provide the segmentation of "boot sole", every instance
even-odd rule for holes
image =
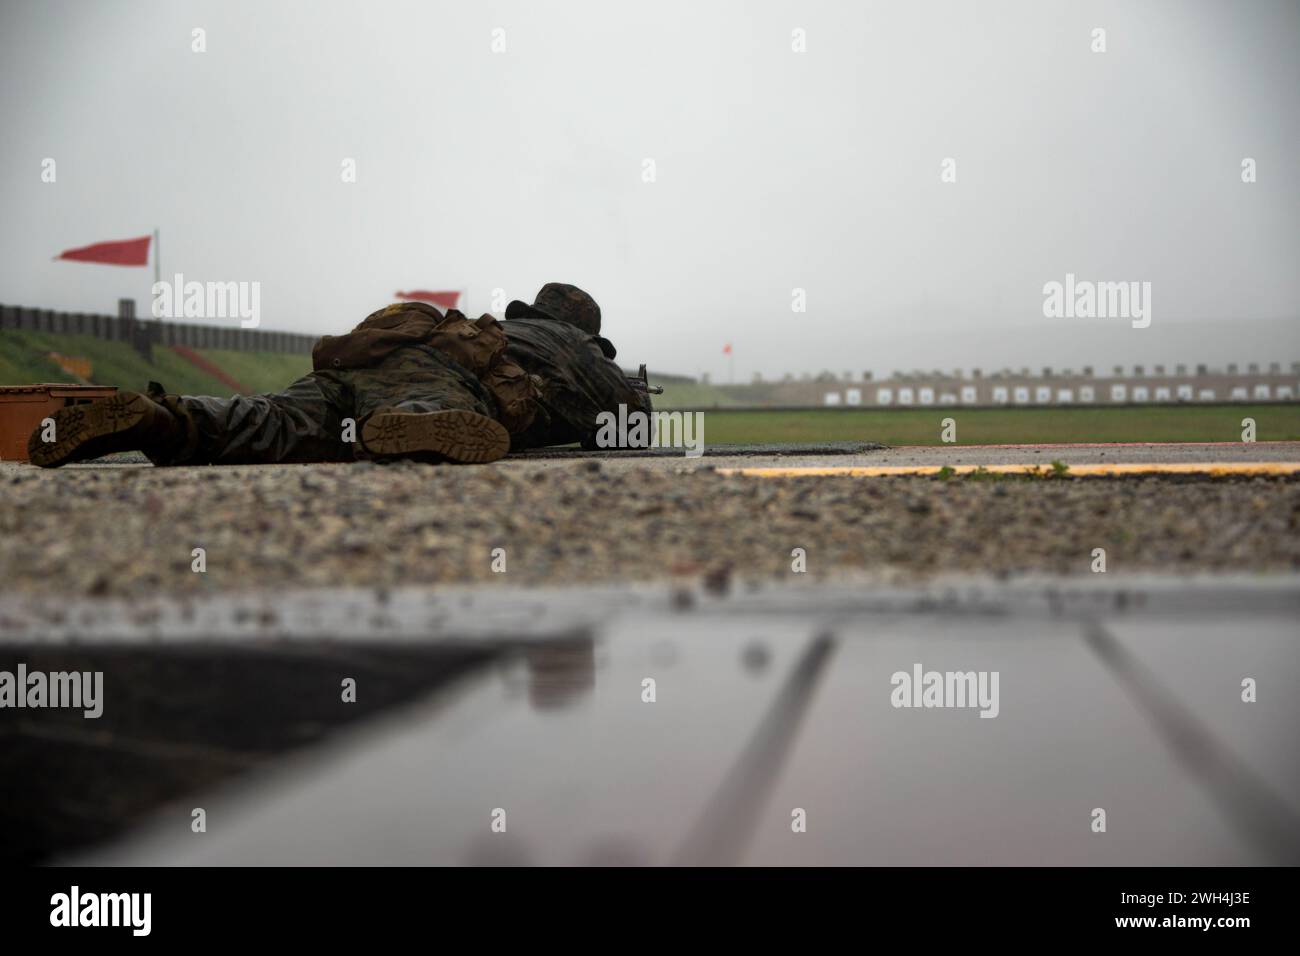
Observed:
[[[487,463],[504,457],[509,450],[510,440],[508,431],[492,418],[465,410],[446,410],[426,413],[378,413],[370,416],[362,430],[361,441],[369,453],[378,457],[421,457],[433,455],[457,463]]]
[[[104,454],[124,450],[117,439],[143,422],[148,410],[147,398],[135,392],[121,392],[111,397],[89,404],[63,407],[52,415],[55,425],[55,442],[41,441],[42,426],[36,428],[28,441],[29,460],[32,464],[46,468],[56,468],[68,463],[96,458]]]

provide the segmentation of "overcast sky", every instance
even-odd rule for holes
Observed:
[[[528,300],[546,280],[574,282],[596,296],[624,363],[727,380],[723,344],[733,342],[737,382],[759,373],[1010,366],[1300,360],[1300,2],[1161,0],[1137,2],[616,2],[282,2],[0,1],[0,212],[0,303],[111,312],[119,296],[135,296],[146,314],[153,270],[50,261],[62,249],[162,230],[162,271],[189,279],[261,282],[263,328],[337,334],[406,288],[467,288],[469,312],[491,311],[493,288]],[[1043,317],[1043,285],[1070,272],[1085,280],[1152,282],[1152,323]],[[1242,158],[1256,160],[1258,182],[1241,182]],[[941,162],[956,159],[957,182],[941,183]],[[806,289],[807,312],[792,313],[792,289]],[[1093,28],[1106,29],[1106,53],[1091,52]],[[41,182],[44,158],[56,159],[57,182]],[[206,53],[191,51],[193,28],[206,30]],[[342,182],[343,159],[356,159],[357,182]],[[791,50],[794,29],[806,30],[806,53]],[[505,52],[491,50],[496,29],[504,30]],[[644,160],[654,160],[656,181],[644,182]]]

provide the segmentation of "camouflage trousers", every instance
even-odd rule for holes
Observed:
[[[155,464],[242,464],[352,461],[366,456],[360,445],[345,441],[345,418],[355,423],[350,433],[358,438],[366,417],[382,409],[415,412],[462,409],[496,418],[495,400],[472,374],[442,353],[426,346],[412,346],[395,351],[373,368],[312,372],[278,393],[220,398],[205,396],[166,396],[163,403],[184,420],[188,437],[184,449],[164,460],[154,459]]]

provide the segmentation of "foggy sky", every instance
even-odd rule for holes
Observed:
[[[1,2],[0,303],[108,312],[123,295],[148,314],[152,270],[50,261],[62,249],[161,230],[163,278],[261,282],[262,327],[323,334],[343,332],[402,288],[468,288],[468,312],[491,311],[493,288],[529,300],[545,280],[572,281],[597,297],[623,363],[727,380],[723,344],[734,343],[736,381],[791,372],[1021,367],[1300,360],[1300,108],[1300,3],[1292,2],[712,2],[213,2]],[[1043,285],[1070,272],[1082,279],[1151,281],[1153,323],[1043,318]],[[1106,28],[1108,52],[1090,52],[1092,28]],[[1241,183],[1242,158],[1257,160],[1258,183]],[[943,158],[957,160],[957,183],[939,182]],[[358,182],[340,182],[343,158],[356,159]],[[207,52],[191,52],[192,28],[207,30]],[[791,52],[792,29],[807,30],[807,53]],[[41,182],[43,158],[57,160],[57,183]],[[793,288],[806,289],[807,313],[791,312]],[[492,53],[493,28],[505,29],[506,52]],[[657,182],[642,182],[643,159],[655,160]]]

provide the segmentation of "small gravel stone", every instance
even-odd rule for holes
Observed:
[[[1093,548],[1105,548],[1110,577],[1138,571],[1294,571],[1300,568],[1300,480],[1195,478],[985,480],[819,476],[763,478],[693,470],[592,468],[561,463],[452,468],[410,464],[376,469],[371,463],[229,468],[73,467],[49,472],[5,461],[0,468],[0,588],[10,592],[109,596],[194,595],[216,591],[358,586],[380,588],[505,581],[513,585],[672,580],[684,605],[693,590],[725,594],[736,580],[803,580],[861,576],[899,581],[953,572],[1091,574]],[[794,548],[804,548],[807,574],[793,572]],[[497,548],[505,549],[505,574],[492,570]],[[201,546],[207,571],[191,570]]]

